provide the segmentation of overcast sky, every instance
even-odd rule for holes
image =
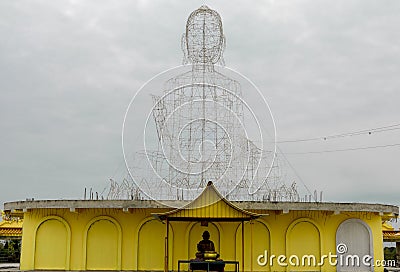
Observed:
[[[85,187],[101,192],[108,184],[109,178],[120,179],[125,174],[121,143],[121,131],[124,114],[131,99],[140,86],[157,73],[180,64],[182,60],[180,41],[188,15],[205,2],[201,1],[104,1],[94,0],[56,1],[48,0],[40,1],[4,0],[0,3],[0,160],[0,203],[28,198],[43,199],[65,199],[82,198]],[[224,57],[227,66],[241,72],[253,81],[267,98],[275,119],[279,141],[320,137],[392,125],[400,123],[400,1],[339,0],[335,1],[272,1],[210,1],[205,4],[221,13],[227,43]],[[378,133],[303,142],[283,143],[279,146],[299,176],[298,185],[324,192],[324,201],[364,202],[400,204],[400,146],[339,152],[298,154],[310,152],[387,145],[400,144],[400,128]]]

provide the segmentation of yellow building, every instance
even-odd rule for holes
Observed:
[[[354,260],[356,254],[360,259],[359,271],[384,271],[378,262],[383,259],[382,228],[382,221],[398,215],[398,207],[389,205],[350,203],[272,202],[230,202],[222,198],[211,182],[197,199],[180,209],[174,210],[154,201],[142,200],[71,200],[27,201],[4,203],[5,213],[20,210],[24,212],[21,264],[21,270],[118,270],[141,271],[161,271],[166,269],[178,271],[178,260],[195,259],[196,247],[204,230],[209,231],[216,250],[224,261],[238,261],[240,271],[346,271],[347,267],[333,264],[350,254],[349,261]],[[363,266],[361,258],[366,255],[371,256],[370,260],[376,267]],[[233,271],[236,267],[227,263],[225,270]],[[188,270],[187,264],[182,264],[179,270]]]
[[[5,239],[11,239],[15,238],[16,239],[21,237],[22,235],[22,225],[23,221],[21,220],[16,221],[16,220],[11,221],[7,220],[0,222],[0,239],[4,238]]]

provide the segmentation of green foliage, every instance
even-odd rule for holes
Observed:
[[[396,247],[385,247],[384,250],[384,259],[387,260],[396,260]]]
[[[4,245],[0,243],[0,263],[19,263],[20,259],[21,241],[22,240],[7,240]]]

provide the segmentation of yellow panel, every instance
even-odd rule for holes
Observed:
[[[212,223],[208,223],[207,227],[203,226],[202,227],[200,223],[195,223],[197,224],[193,225],[190,231],[189,235],[188,256],[189,254],[188,259],[193,259],[195,258],[195,254],[197,251],[197,243],[201,241],[203,239],[202,236],[203,232],[207,230],[210,234],[210,240],[214,243],[215,249],[217,252],[221,254],[220,249],[220,236],[218,228]],[[223,258],[222,254],[220,258]]]
[[[288,260],[290,271],[320,271],[320,266],[308,266],[308,260],[304,258],[304,262],[305,266],[302,265],[303,257],[307,255],[311,255],[315,257],[316,264],[320,261],[320,256],[321,252],[320,245],[320,236],[319,231],[313,223],[306,221],[300,221],[293,226],[289,231],[287,235],[287,258],[291,258],[292,255],[298,257],[299,261],[299,266],[291,266]],[[296,262],[296,258],[292,258],[292,262]]]
[[[86,268],[89,270],[116,270],[118,267],[118,230],[114,223],[110,221],[105,219],[101,219],[93,223],[90,227],[87,234],[87,251]]]
[[[150,220],[145,223],[141,228],[139,232],[138,247],[138,270],[163,270],[164,268],[166,225],[157,220]],[[169,259],[170,267],[172,266],[173,246],[173,234],[170,226],[169,237]]]
[[[160,222],[161,221],[152,220],[145,223],[142,227],[139,233],[138,252],[138,270],[163,270],[164,266],[164,249],[165,225]]]
[[[357,219],[348,219],[341,223],[338,228],[336,236],[337,244],[343,243],[346,245],[347,249],[346,253],[341,255],[345,258],[350,255],[364,256],[368,255],[373,257],[373,252],[371,252],[373,244],[370,237],[370,227],[361,220]],[[371,268],[362,264],[362,261],[358,267],[348,267],[345,265],[342,266],[338,265],[338,271],[367,271]]]
[[[42,223],[39,227],[36,233],[35,258],[35,269],[45,269],[62,270],[66,269],[68,241],[68,237],[67,230],[63,223],[55,219],[51,219]]]
[[[262,222],[254,221],[252,227],[250,222],[245,222],[245,238],[244,236],[245,244],[244,243],[245,251],[245,271],[270,271],[270,267],[267,262],[267,265],[263,266],[258,265],[257,260],[258,255],[264,255],[265,249],[270,255],[270,234],[268,229]],[[242,260],[242,227],[243,226],[239,225],[236,235],[236,258],[240,263]],[[253,230],[250,229],[253,228]]]

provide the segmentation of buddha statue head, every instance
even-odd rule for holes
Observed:
[[[212,65],[218,63],[222,58],[223,50],[225,46],[225,39],[223,32],[221,17],[217,12],[204,5],[191,13],[187,21],[186,30],[182,37],[182,46],[185,56],[185,63],[198,64],[208,64]]]

